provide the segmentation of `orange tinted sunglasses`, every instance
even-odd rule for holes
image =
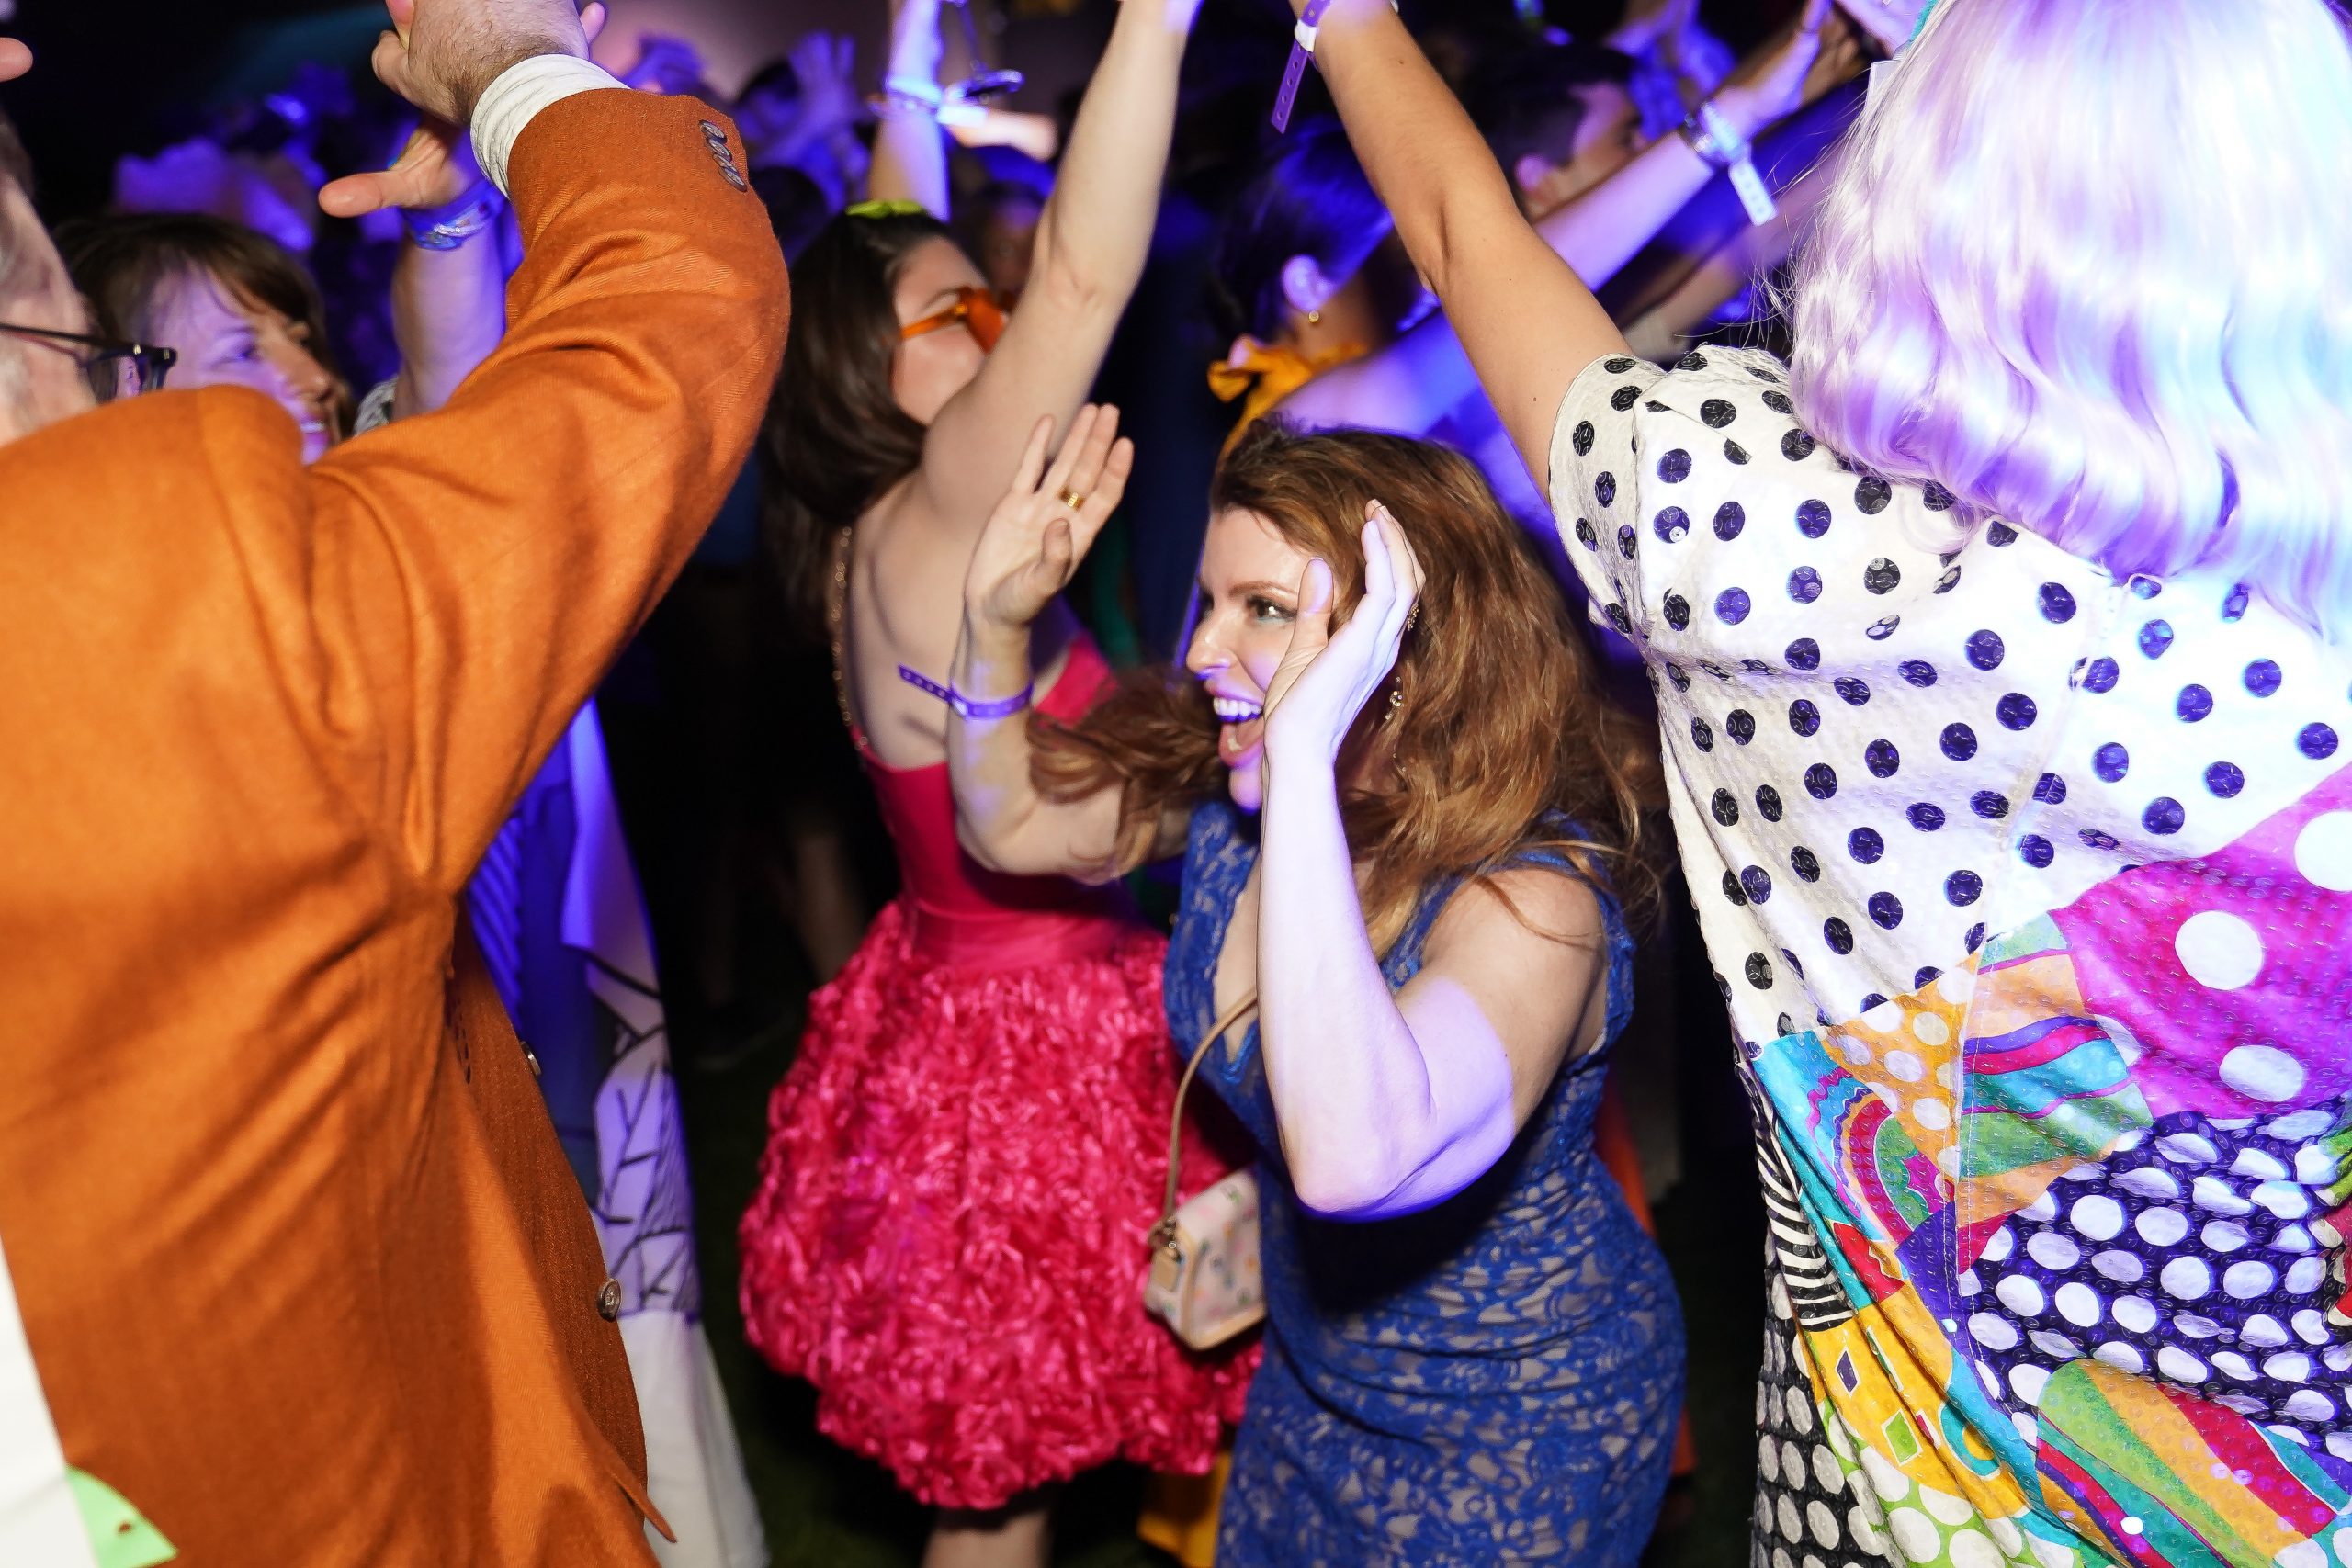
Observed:
[[[989,289],[967,286],[957,290],[955,303],[939,311],[902,327],[902,342],[958,325],[967,327],[983,352],[991,351],[1002,336],[1008,319],[1009,304]]]

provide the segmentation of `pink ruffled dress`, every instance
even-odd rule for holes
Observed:
[[[959,851],[947,768],[891,769],[857,739],[900,861],[904,887],[839,977],[815,994],[798,1057],[773,1096],[761,1186],[741,1225],[742,1306],[750,1339],[778,1370],[817,1385],[819,1427],[831,1439],[884,1463],[920,1499],[940,1506],[981,1510],[1116,1458],[1187,1474],[1208,1470],[1224,1425],[1238,1417],[1256,1349],[1191,1354],[1141,1304],[1147,1235],[1159,1214],[1174,1080],[1160,989],[1166,940],[1138,921],[1123,896],[1056,879],[1002,877],[981,871]],[[1110,679],[1099,651],[1080,641],[1041,711],[1065,718],[1081,714]],[[1189,1128],[1183,1191],[1196,1191],[1227,1168]]]

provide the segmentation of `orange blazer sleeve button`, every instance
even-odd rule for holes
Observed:
[[[596,1306],[599,1314],[606,1322],[616,1322],[620,1313],[622,1294],[618,1280],[607,1278],[596,1297]]]

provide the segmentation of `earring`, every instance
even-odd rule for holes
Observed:
[[[1309,326],[1319,326],[1323,321],[1322,312],[1317,309],[1308,310],[1306,318]]]
[[[1394,721],[1404,702],[1401,677],[1393,682],[1387,704],[1388,712],[1382,721],[1384,726]]]

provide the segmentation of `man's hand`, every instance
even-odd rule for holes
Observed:
[[[318,192],[320,209],[332,217],[352,219],[389,208],[425,210],[445,206],[465,195],[481,177],[467,135],[447,122],[427,118],[413,131],[398,160],[387,171],[359,173],[332,181]]]
[[[453,123],[428,115],[411,136],[400,157],[387,171],[360,173],[333,180],[318,192],[321,209],[335,218],[355,219],[387,208],[430,209],[456,201],[481,178],[468,136]],[[584,41],[594,43],[608,16],[599,0],[593,0],[579,15]]]
[[[371,60],[376,75],[390,88],[424,113],[459,129],[469,128],[481,94],[504,71],[524,60],[547,53],[587,57],[588,37],[572,0],[385,0],[393,27],[380,36]]]
[[[31,68],[32,57],[30,51],[19,41],[7,38],[0,38],[0,83],[12,80],[26,73]]]

